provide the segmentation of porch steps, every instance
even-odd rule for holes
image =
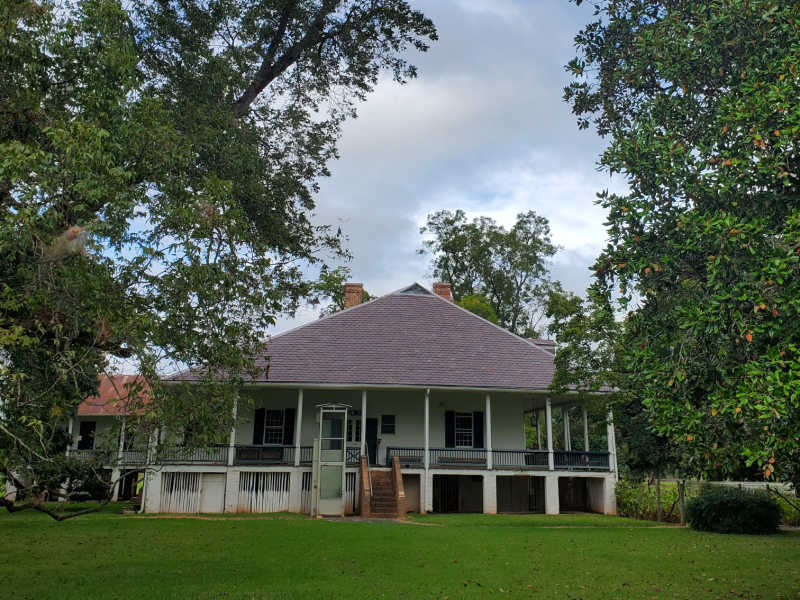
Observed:
[[[396,518],[398,513],[397,505],[397,501],[394,494],[391,471],[370,471],[372,487],[372,494],[370,506],[370,517],[375,518]]]

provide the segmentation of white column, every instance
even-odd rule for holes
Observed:
[[[360,450],[360,455],[363,456],[367,455],[366,448],[366,437],[365,439],[366,431],[367,407],[367,391],[362,389],[361,417],[361,427]]]
[[[234,469],[230,469],[226,472],[224,512],[229,513],[233,513],[237,512],[238,508],[239,483],[240,477],[240,471]]]
[[[69,456],[71,450],[74,445],[73,425],[74,421],[74,417],[70,415],[68,422],[68,427],[69,443],[66,451],[66,455]]]
[[[560,513],[559,498],[559,476],[549,475],[545,477],[545,513],[551,515],[556,515]]]
[[[569,406],[563,404],[561,410],[562,413],[564,430],[564,440],[565,450],[571,451],[571,433],[569,411]]]
[[[296,467],[300,465],[302,421],[303,405],[304,398],[303,397],[303,390],[301,387],[298,391],[295,430],[295,452],[294,463]],[[290,492],[291,494],[291,487]]]
[[[607,435],[609,458],[609,466],[611,471],[615,473],[615,478],[617,477],[616,450],[615,431],[613,423],[613,413],[610,409],[608,413]]]
[[[546,418],[547,445],[548,455],[548,469],[552,471],[554,468],[553,441],[552,430],[552,413],[551,400],[549,396],[546,400],[546,406],[545,410]]]
[[[582,407],[583,430],[584,442],[584,451],[590,451],[589,437],[588,426],[588,417],[586,408]]]
[[[122,463],[125,440],[125,417],[123,417],[121,423],[121,427],[118,445],[117,459],[116,460],[115,467],[112,471],[111,477],[114,482],[114,488],[112,494],[112,502],[117,502],[119,495],[119,491],[121,483],[120,478],[123,470]]]
[[[430,389],[426,389],[424,401],[424,463],[426,486],[427,490],[427,473],[430,465],[429,460],[429,416],[430,394]]]
[[[483,475],[483,514],[497,514],[497,499],[496,474],[492,473],[488,473]]]
[[[486,394],[485,399],[486,429],[485,441],[487,456],[487,466],[488,470],[493,470],[492,442],[492,432],[491,409],[491,398],[490,394]],[[484,497],[484,504],[486,504],[486,500]],[[496,497],[495,499],[495,505],[496,503]],[[496,507],[494,511],[496,513]]]
[[[234,401],[232,411],[232,420],[233,420],[229,439],[228,458],[227,462],[228,466],[233,466],[235,461],[236,426],[238,414],[238,394],[234,397]]]

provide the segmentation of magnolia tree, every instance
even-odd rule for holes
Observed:
[[[98,377],[114,360],[130,360],[151,383],[147,402],[132,400],[131,410],[143,429],[191,427],[193,443],[203,443],[229,430],[232,401],[240,379],[251,371],[253,355],[263,350],[263,333],[279,313],[292,311],[317,288],[305,275],[310,266],[344,255],[339,233],[311,222],[315,191],[337,149],[341,127],[385,72],[401,83],[417,73],[407,59],[410,50],[424,51],[437,34],[430,20],[401,0],[276,0],[200,3],[165,0],[80,0],[64,3],[11,0],[5,3],[0,54],[0,256],[0,469],[32,507],[47,511],[44,500],[64,493],[64,484],[93,480],[93,473],[64,457],[69,420],[82,400],[97,391]],[[192,365],[208,375],[203,398],[173,385],[168,395],[160,377],[170,365]]]
[[[598,164],[607,172],[621,174],[628,183],[628,194],[601,193],[598,201],[608,212],[608,244],[595,264],[596,291],[608,300],[616,296],[624,313],[624,346],[618,348],[619,389],[642,400],[657,434],[668,438],[696,475],[736,473],[744,463],[755,468],[768,480],[797,480],[800,457],[800,215],[799,191],[800,73],[800,5],[797,1],[743,0],[737,2],[633,0],[599,0],[593,3],[596,19],[576,35],[577,57],[567,66],[574,79],[564,92],[582,128],[594,127],[609,143]]]

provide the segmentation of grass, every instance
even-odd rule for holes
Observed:
[[[591,515],[542,516],[433,515],[413,517],[409,524],[317,521],[285,514],[240,520],[228,519],[145,518],[121,515],[113,507],[102,513],[59,523],[37,514],[0,515],[0,589],[17,599],[122,598],[460,598],[464,597],[573,598],[800,598],[800,535],[791,532],[772,536],[728,536],[700,533],[681,528],[654,528],[650,522]]]

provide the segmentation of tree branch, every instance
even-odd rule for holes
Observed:
[[[315,46],[322,39],[326,17],[335,10],[340,0],[324,0],[317,15],[308,27],[302,38],[293,44],[273,63],[274,58],[296,5],[296,0],[289,0],[284,8],[279,25],[269,44],[269,49],[262,63],[253,80],[241,96],[233,105],[232,109],[235,117],[240,118],[247,114],[251,105],[262,91],[273,81],[295,63],[304,51]]]

